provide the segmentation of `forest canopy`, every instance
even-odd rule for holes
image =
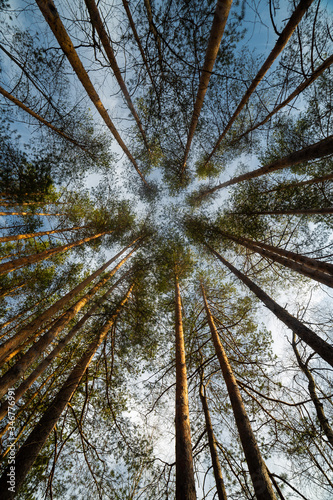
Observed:
[[[333,247],[333,125],[333,8],[328,0],[77,0],[0,0],[0,483],[1,499],[17,499],[222,500],[330,500],[333,495],[333,344],[332,329]]]

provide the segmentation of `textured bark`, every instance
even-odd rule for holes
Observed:
[[[15,384],[28,368],[45,350],[48,346],[59,334],[65,327],[92,298],[111,278],[116,272],[127,260],[135,250],[135,247],[121,262],[104,277],[87,293],[65,312],[45,334],[35,343],[32,346],[0,379],[0,399],[6,393],[7,389]]]
[[[217,495],[219,500],[227,500],[227,495],[225,489],[220,463],[218,455],[216,443],[211,420],[210,415],[205,389],[203,381],[203,371],[201,372],[200,389],[200,397],[204,413],[209,445],[210,452],[213,468],[216,487]]]
[[[268,475],[266,466],[259,449],[249,421],[236,380],[221,342],[212,317],[207,301],[203,285],[201,285],[202,292],[206,314],[216,352],[227,388],[237,427],[252,481],[257,500],[276,500],[270,479]]]
[[[141,121],[135,108],[125,83],[120,72],[111,43],[96,5],[95,0],[85,0],[86,5],[91,19],[92,24],[96,30],[101,41],[112,69],[119,85],[123,93],[128,106],[136,122],[142,136],[145,146],[149,152],[149,145]]]
[[[297,26],[308,9],[313,2],[313,0],[301,0],[289,20],[278,39],[274,47],[244,95],[241,101],[218,140],[212,151],[206,161],[208,163],[217,150],[222,141],[245,106],[259,84],[267,72],[286,45]]]
[[[86,226],[78,226],[80,227],[75,227],[62,229],[58,229],[33,233],[22,234],[18,235],[14,235],[2,237],[0,237],[0,243],[11,241],[15,241],[20,240],[32,238],[48,235],[56,233],[63,233],[63,232],[79,230],[88,227]]]
[[[84,375],[98,348],[103,341],[125,303],[128,299],[133,286],[131,286],[126,295],[112,316],[101,329],[95,339],[91,342],[86,351],[80,359],[55,398],[45,411],[43,415],[26,440],[20,449],[15,460],[15,493],[9,492],[7,482],[8,478],[9,466],[6,469],[0,479],[0,490],[2,493],[2,500],[5,500],[14,498],[25,480],[25,478],[54,427],[79,385],[81,380]]]
[[[333,288],[333,265],[310,258],[266,244],[259,243],[244,237],[235,237],[231,234],[220,231],[218,232],[227,238],[268,258],[307,277]]]
[[[89,320],[92,316],[104,302],[112,292],[131,271],[131,270],[126,273],[99,298],[95,303],[84,315],[72,329],[68,333],[64,338],[59,341],[57,345],[40,363],[37,367],[15,390],[14,398],[16,404],[19,400],[38,378],[50,365],[51,363],[79,331],[88,319]],[[8,407],[8,403],[6,400],[0,407],[0,421],[7,415]]]
[[[176,347],[176,414],[175,418],[176,436],[176,500],[195,500],[196,496],[192,454],[192,450],[190,426],[188,402],[187,374],[186,369],[185,348],[182,322],[181,301],[178,279],[176,276],[175,281],[175,325]]]
[[[32,110],[26,106],[20,101],[0,86],[0,93],[6,98],[12,102],[30,115],[41,123],[49,128],[54,132],[81,149],[86,152],[87,152],[86,148],[74,139],[67,135],[59,129],[40,116]]]
[[[264,303],[266,307],[272,311],[278,318],[300,338],[306,343],[329,364],[333,367],[333,346],[322,339],[320,337],[294,317],[267,295],[264,291],[245,275],[239,271],[208,245],[206,245],[215,256],[236,276]]]
[[[91,241],[104,235],[110,233],[104,232],[95,235],[78,240],[72,243],[60,246],[46,250],[37,254],[34,254],[26,257],[22,257],[13,261],[8,262],[0,265],[0,275],[10,272],[23,266],[29,265],[40,261],[45,260],[59,253],[64,252],[70,249],[83,244],[87,242]]]
[[[313,377],[306,363],[303,362],[297,348],[295,334],[293,336],[292,346],[299,366],[302,371],[308,380],[308,388],[311,399],[315,407],[319,423],[322,430],[331,445],[333,446],[333,430],[329,424],[328,418],[326,416],[323,407],[323,405],[317,395],[316,389],[316,385]]]
[[[92,83],[87,73],[61,20],[52,0],[35,0],[49,26],[77,76],[95,107],[123,151],[131,162],[144,183],[144,184],[148,185],[137,164],[134,158],[129,151],[119,134]]]
[[[333,154],[333,136],[329,136],[329,137],[319,142],[292,153],[282,158],[272,162],[262,167],[247,173],[240,175],[218,185],[204,191],[198,197],[200,199],[220,189],[246,180],[246,181],[266,174],[305,162],[311,161],[320,158]]]
[[[312,74],[309,78],[305,79],[284,101],[277,106],[260,122],[249,129],[231,142],[234,143],[238,141],[245,136],[263,125],[268,122],[270,118],[289,103],[309,86],[328,68],[333,64],[333,55],[325,60]]]
[[[188,156],[204,100],[205,96],[218,52],[231,6],[233,0],[217,0],[213,21],[207,48],[206,51],[204,64],[201,71],[198,90],[191,120],[183,162],[181,174],[185,169]]]
[[[26,339],[33,333],[36,331],[55,314],[59,311],[96,278],[116,260],[130,247],[134,245],[139,239],[139,238],[123,249],[92,274],[86,278],[63,297],[57,301],[45,311],[37,318],[27,325],[22,328],[10,339],[0,345],[0,363],[2,358],[13,350],[18,345]]]

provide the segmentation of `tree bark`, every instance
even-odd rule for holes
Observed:
[[[2,493],[2,500],[14,499],[25,478],[50,434],[68,403],[69,403],[97,350],[103,341],[122,308],[128,299],[133,287],[133,284],[129,289],[126,295],[114,313],[101,329],[97,336],[89,345],[86,351],[80,359],[55,398],[45,411],[43,415],[20,449],[15,460],[15,492],[8,491],[8,474],[10,470],[9,465],[0,479],[0,489]]]
[[[308,9],[313,2],[313,0],[301,0],[289,20],[278,39],[274,47],[244,95],[241,101],[218,140],[212,151],[206,160],[206,164],[208,163],[217,150],[222,141],[255,90],[267,72],[286,45],[297,26]]]
[[[200,114],[203,104],[205,96],[218,52],[231,6],[233,0],[217,0],[213,21],[207,48],[206,51],[204,64],[201,71],[198,90],[191,120],[184,156],[181,173],[182,175],[186,167],[186,163]]]
[[[75,227],[62,229],[58,229],[46,231],[37,232],[35,233],[6,236],[4,237],[0,237],[0,243],[11,241],[15,241],[25,239],[33,238],[52,234],[57,233],[61,233],[69,231],[74,231],[86,228],[89,226],[78,226],[80,227]]]
[[[198,198],[202,198],[220,189],[246,180],[246,181],[266,174],[305,162],[311,161],[320,158],[333,154],[333,136],[329,136],[329,137],[321,141],[310,146],[308,146],[303,149],[292,153],[284,157],[255,170],[238,176],[211,188],[201,192]]]
[[[203,377],[203,370],[201,371],[200,386],[200,397],[204,413],[209,445],[210,452],[213,468],[216,487],[217,495],[219,500],[227,500],[227,496],[223,479],[222,472],[218,455],[216,443],[211,420],[210,415],[204,384]]]
[[[187,375],[186,368],[185,350],[182,320],[180,291],[179,288],[178,278],[176,275],[175,280],[175,330],[176,352],[176,414],[175,418],[176,436],[176,500],[195,500],[196,496],[194,475],[191,438],[188,401]]]
[[[48,332],[41,337],[18,361],[18,362],[9,369],[0,379],[0,399],[6,393],[7,389],[15,384],[27,369],[41,354],[64,328],[78,313],[90,300],[109,280],[126,261],[135,250],[135,248],[103,278],[86,294],[65,312],[55,323]]]
[[[87,73],[61,20],[52,0],[35,0],[44,17],[77,76],[100,115],[123,151],[133,165],[145,185],[148,185],[135,160],[120,136],[92,83]]]
[[[286,209],[277,209],[269,211],[250,211],[245,214],[242,213],[232,212],[232,214],[239,215],[248,215],[246,216],[255,215],[312,215],[329,214],[333,214],[333,207],[328,207],[324,208],[318,208]]]
[[[136,122],[142,136],[145,146],[149,153],[149,145],[140,119],[135,108],[125,83],[123,79],[115,57],[115,55],[108,36],[96,5],[95,0],[85,0],[86,7],[88,9],[92,24],[96,30],[102,43],[112,69],[119,85],[123,93],[128,106]]]
[[[313,377],[306,363],[303,363],[300,355],[297,348],[295,334],[293,334],[293,338],[292,345],[297,361],[299,367],[302,371],[308,380],[308,388],[311,399],[315,407],[319,423],[322,430],[331,445],[333,446],[333,430],[329,424],[328,418],[326,416],[324,411],[323,406],[317,395],[316,389],[316,385]]]
[[[207,248],[236,276],[265,304],[267,308],[271,310],[278,318],[300,338],[306,343],[329,364],[333,367],[333,346],[322,339],[320,337],[294,317],[272,299],[259,287],[246,276],[234,267],[212,248],[206,244]]]
[[[63,297],[58,300],[37,318],[17,332],[15,336],[0,345],[0,362],[4,355],[6,355],[13,350],[23,341],[36,331],[55,314],[59,311],[87,286],[124,253],[127,249],[135,244],[141,238],[137,238],[130,244],[113,257],[97,270],[86,278]]]
[[[235,419],[250,474],[257,500],[276,500],[272,485],[268,475],[266,466],[259,449],[249,421],[237,383],[215,326],[213,318],[210,312],[203,285],[201,283],[201,287],[206,314],[216,352],[227,388]]]
[[[45,251],[25,257],[20,258],[0,265],[0,275],[10,272],[23,266],[29,265],[40,261],[45,260],[59,253],[64,252],[74,247],[79,246],[87,242],[91,241],[104,235],[110,233],[105,232],[97,234],[76,241],[72,243],[49,249]]]

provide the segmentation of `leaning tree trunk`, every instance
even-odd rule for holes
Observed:
[[[15,241],[20,240],[33,238],[42,236],[49,235],[56,233],[61,233],[69,231],[75,231],[89,227],[87,226],[79,226],[77,227],[68,228],[60,229],[56,229],[47,231],[43,231],[34,233],[30,233],[0,237],[0,243],[11,241]]]
[[[72,329],[67,334],[64,338],[60,340],[50,354],[47,355],[33,371],[20,385],[15,391],[14,397],[16,404],[19,400],[45,370],[49,367],[52,362],[82,327],[92,316],[100,306],[120,283],[132,270],[131,270],[126,273],[99,298],[96,302],[84,315]],[[7,415],[8,407],[8,401],[5,401],[0,407],[0,421]]]
[[[236,380],[221,342],[208,305],[203,285],[201,285],[202,292],[207,318],[216,352],[227,388],[237,427],[252,481],[257,500],[276,500],[270,479],[268,475],[266,466],[259,449],[249,421]]]
[[[0,346],[0,363],[2,358],[13,350],[22,342],[35,332],[47,321],[55,314],[58,312],[78,294],[96,278],[126,251],[130,247],[134,245],[140,239],[139,237],[104,264],[97,270],[85,279],[64,296],[57,301],[39,316],[30,323],[22,328],[11,338],[2,344]]]
[[[101,329],[93,342],[91,342],[86,351],[80,359],[55,398],[45,411],[43,415],[20,449],[15,459],[15,492],[8,491],[8,474],[10,470],[9,465],[5,470],[0,480],[0,487],[2,500],[14,499],[16,495],[23,483],[25,478],[50,434],[55,426],[63,411],[71,399],[95,354],[117,317],[123,306],[127,301],[133,287],[133,284],[129,289],[126,295],[112,316]]]
[[[68,34],[61,20],[52,0],[35,0],[45,19],[72,67],[78,78],[98,112],[125,154],[131,162],[145,185],[148,185],[135,160],[120,136],[107,111],[101,101],[99,96],[94,87],[80,59]]]
[[[0,265],[0,275],[10,272],[21,267],[29,265],[40,261],[45,260],[59,253],[64,252],[74,247],[79,246],[87,242],[91,241],[104,235],[109,233],[104,232],[87,237],[69,244],[64,245],[49,249],[39,253],[17,259]]]
[[[127,260],[135,250],[135,247],[120,263],[103,278],[86,294],[65,312],[45,334],[35,343],[32,346],[0,379],[0,399],[4,395],[8,388],[14,385],[24,373],[27,369],[41,354],[56,337],[101,288],[108,282],[115,273]]]
[[[214,474],[215,481],[217,494],[219,500],[227,500],[227,496],[223,479],[222,472],[218,455],[216,443],[211,420],[206,394],[203,378],[204,378],[203,371],[201,369],[200,386],[200,397],[204,413],[205,419],[206,429],[208,437],[209,446],[212,463]]]
[[[323,407],[323,405],[320,401],[317,395],[315,381],[306,363],[303,362],[297,348],[296,343],[296,337],[293,333],[293,338],[292,345],[297,361],[298,365],[308,380],[308,388],[311,399],[315,407],[319,423],[322,430],[331,445],[333,446],[333,430],[330,425],[328,419],[325,414]]]
[[[257,211],[248,211],[244,213],[231,212],[231,214],[238,215],[245,215],[249,216],[254,215],[312,215],[329,214],[333,214],[333,207],[326,207],[322,208],[300,208],[280,209]]]
[[[204,62],[201,73],[198,90],[191,120],[182,167],[181,174],[185,171],[188,156],[204,100],[205,96],[218,52],[231,6],[233,0],[217,0],[214,16]]]
[[[269,309],[289,328],[300,338],[306,343],[329,364],[333,367],[333,346],[322,339],[320,337],[294,317],[272,299],[258,286],[254,282],[234,267],[212,248],[208,245],[205,246],[236,276],[265,304],[268,309]]]
[[[192,452],[191,436],[189,414],[186,364],[184,339],[182,322],[181,303],[181,299],[177,275],[175,278],[175,325],[176,347],[176,414],[175,418],[176,438],[176,500],[195,500],[196,496],[194,474]]]
[[[321,158],[331,154],[333,154],[333,136],[329,136],[329,137],[312,145],[306,147],[301,150],[292,153],[280,159],[279,159],[250,172],[240,175],[218,185],[203,191],[198,195],[198,199],[201,199],[208,195],[213,193],[218,190],[223,188],[240,182],[245,181],[279,170],[296,165],[300,163],[306,162]]]
[[[297,26],[308,9],[314,0],[301,0],[289,20],[279,37],[274,47],[244,95],[241,101],[218,140],[212,151],[206,160],[206,164],[208,163],[217,150],[222,141],[245,106],[257,87],[264,77],[267,72],[286,45]]]

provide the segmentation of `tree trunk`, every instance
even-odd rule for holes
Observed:
[[[303,181],[284,184],[280,184],[273,188],[266,190],[260,192],[260,194],[265,194],[282,190],[296,187],[297,188],[302,186],[320,183],[333,179],[333,174],[332,173],[319,177],[310,179]]]
[[[333,136],[329,136],[329,137],[319,142],[292,153],[278,160],[272,162],[262,167],[247,173],[240,175],[218,185],[201,192],[198,198],[202,198],[222,188],[245,181],[279,170],[305,162],[324,157],[333,153]]]
[[[286,45],[297,26],[308,9],[313,2],[313,0],[301,0],[289,20],[278,39],[274,47],[244,95],[240,103],[218,140],[212,151],[206,160],[206,164],[208,163],[217,150],[222,141],[255,90],[267,72]]]
[[[130,270],[122,276],[117,282],[108,289],[106,293],[101,296],[96,302],[67,334],[63,339],[61,339],[51,353],[46,356],[34,370],[20,385],[14,392],[15,404],[25,393],[43,372],[49,367],[51,363],[79,331],[88,319],[90,319],[99,307],[119,284],[132,270]],[[7,415],[8,407],[8,403],[6,400],[0,407],[0,421]]]
[[[116,272],[127,260],[135,250],[135,248],[103,278],[86,294],[65,312],[55,323],[47,333],[43,336],[19,359],[17,363],[10,368],[0,379],[0,399],[6,393],[7,389],[15,384],[31,364],[33,363],[64,328],[78,313],[90,300],[111,278]]]
[[[209,445],[210,452],[213,468],[217,494],[219,500],[227,500],[227,495],[225,489],[220,463],[217,451],[216,443],[211,420],[203,379],[203,370],[201,371],[200,386],[200,397],[204,413]]]
[[[333,207],[327,207],[325,208],[318,208],[284,209],[277,209],[270,211],[254,211],[243,213],[232,212],[232,214],[239,215],[245,215],[249,216],[254,215],[312,215],[329,214],[333,214]]]
[[[239,271],[208,245],[206,245],[215,256],[251,290],[266,306],[270,310],[289,328],[300,338],[306,343],[328,363],[333,367],[333,346],[322,339],[320,337],[294,317],[272,299],[259,287],[246,276]]]
[[[292,252],[285,251],[272,246],[255,242],[246,238],[239,237],[234,237],[230,234],[218,231],[219,233],[231,240],[250,249],[259,254],[290,269],[325,285],[333,288],[333,266],[330,264],[322,263],[313,259],[301,256]],[[305,262],[309,261],[309,265]],[[321,270],[322,267],[325,271]]]
[[[16,494],[24,482],[25,478],[36,459],[40,451],[57,422],[79,385],[81,380],[84,375],[98,348],[103,341],[122,308],[128,299],[133,287],[131,286],[126,295],[112,316],[101,329],[93,342],[91,342],[86,351],[80,359],[53,401],[48,407],[41,418],[20,449],[15,460],[15,492],[8,491],[8,474],[10,470],[10,466],[7,467],[0,480],[0,489],[2,493],[2,500],[6,500],[15,498]]]
[[[37,216],[63,216],[67,214],[59,213],[41,213],[23,212],[0,212],[0,216],[15,216],[13,215],[20,216],[30,215]]]
[[[201,285],[202,292],[207,318],[216,352],[227,388],[235,419],[250,474],[257,500],[276,500],[272,485],[268,475],[265,463],[262,457],[252,430],[250,422],[246,412],[238,386],[227,357],[222,345],[211,314],[208,305],[203,285]]]
[[[140,171],[136,161],[129,151],[121,138],[108,113],[101,101],[85,69],[61,20],[52,0],[35,0],[44,17],[49,26],[77,76],[100,115],[123,151],[135,168],[144,184],[148,186],[148,185],[143,175]]]
[[[43,231],[34,233],[26,234],[14,235],[2,237],[0,237],[0,243],[11,241],[15,241],[25,239],[33,238],[52,234],[57,233],[61,233],[69,231],[74,231],[86,228],[89,226],[79,226],[77,227],[51,230],[47,231]]]
[[[127,249],[135,244],[140,238],[139,237],[104,264],[96,271],[86,278],[63,297],[58,300],[37,318],[17,332],[16,335],[9,339],[4,343],[0,345],[0,360],[9,352],[11,352],[18,345],[41,327],[44,322],[47,321],[55,314],[59,311],[87,286],[124,253]]]
[[[112,69],[119,85],[123,93],[128,106],[136,122],[142,136],[145,146],[149,152],[149,145],[140,119],[134,106],[127,88],[122,76],[115,57],[113,49],[96,5],[95,0],[85,0],[86,6],[89,12],[89,13],[93,27],[95,28],[102,43]]]
[[[293,333],[293,338],[292,345],[297,361],[299,367],[302,371],[308,380],[308,388],[311,399],[315,407],[319,423],[322,430],[331,445],[333,446],[333,430],[329,424],[329,422],[324,412],[323,405],[320,401],[317,395],[316,390],[316,385],[313,376],[308,368],[306,363],[303,363],[297,348],[296,343],[296,337]]]
[[[104,235],[110,233],[105,232],[97,234],[82,239],[72,243],[49,249],[45,251],[25,257],[20,258],[0,265],[0,275],[10,272],[23,266],[29,265],[40,261],[45,260],[59,253],[64,252],[74,247],[79,246],[87,242],[91,241]]]
[[[179,278],[175,277],[175,325],[176,347],[176,414],[175,418],[176,436],[176,500],[195,500],[196,496],[194,475],[191,438],[189,414],[188,401],[187,375],[186,368],[185,350],[182,321],[181,300],[178,279]]]
[[[198,90],[194,107],[186,145],[181,174],[185,171],[188,156],[198,121],[203,104],[205,96],[218,52],[231,6],[233,0],[217,0],[213,21],[207,48],[206,51],[204,64],[201,71]]]

